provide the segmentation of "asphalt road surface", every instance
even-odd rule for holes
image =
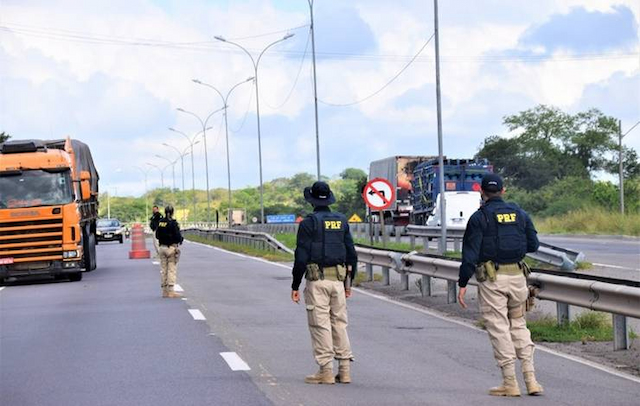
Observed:
[[[579,236],[565,236],[541,235],[540,240],[561,247],[583,252],[587,261],[592,263],[596,266],[603,266],[617,268],[628,271],[633,274],[640,275],[640,238],[626,238]]]
[[[486,333],[468,325],[360,290],[349,300],[350,332],[356,358],[350,385],[305,385],[302,378],[316,369],[311,352],[304,305],[290,303],[290,268],[187,242],[183,248],[178,280],[188,300],[160,299],[158,267],[149,260],[127,260],[127,245],[99,245],[99,268],[77,283],[59,282],[8,286],[0,292],[0,405],[32,405],[399,405],[504,404],[505,400],[486,396],[487,389],[500,381]],[[537,351],[538,375],[547,392],[543,398],[525,397],[508,401],[520,405],[636,405],[640,394],[640,381],[553,353]],[[228,364],[220,353],[232,354]]]

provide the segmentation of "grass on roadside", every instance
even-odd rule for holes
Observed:
[[[618,212],[605,210],[598,208],[587,208],[561,215],[545,218],[533,219],[537,229],[540,233],[551,234],[596,234],[619,235],[640,236],[640,213],[628,213],[623,215]]]
[[[276,252],[268,250],[258,249],[248,246],[211,240],[192,235],[185,235],[185,239],[217,247],[231,251],[241,253],[252,256],[263,258],[270,261],[281,262],[289,262],[293,260],[293,256],[289,254],[281,252]]]
[[[613,329],[610,315],[605,313],[589,311],[579,315],[566,326],[558,326],[555,318],[549,316],[540,319],[526,322],[531,332],[533,341],[544,342],[580,342],[584,343],[592,341],[613,341]],[[632,333],[630,337],[635,338],[635,333]]]

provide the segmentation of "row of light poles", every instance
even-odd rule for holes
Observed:
[[[288,33],[283,37],[267,45],[255,58],[244,46],[220,36],[213,37],[217,40],[234,46],[242,50],[251,60],[253,68],[253,76],[234,85],[225,95],[215,87],[196,79],[192,79],[194,83],[207,87],[215,91],[223,103],[223,107],[213,112],[203,120],[196,114],[181,108],[177,108],[178,111],[195,117],[200,123],[202,130],[191,138],[186,134],[173,128],[168,129],[184,136],[189,142],[190,152],[182,151],[175,147],[166,143],[162,145],[175,149],[181,161],[182,173],[182,189],[184,193],[184,164],[183,160],[186,155],[191,154],[193,202],[194,220],[196,216],[195,177],[193,146],[200,142],[195,139],[202,133],[204,144],[207,197],[207,221],[210,222],[211,208],[207,139],[206,132],[212,128],[206,126],[210,118],[219,111],[224,111],[228,186],[229,222],[230,227],[232,223],[232,207],[230,157],[228,122],[228,101],[233,91],[242,84],[255,81],[255,88],[256,110],[260,193],[260,220],[263,224],[265,220],[264,209],[264,192],[262,154],[262,141],[260,111],[259,82],[259,64],[266,51],[277,44],[292,38],[296,34]],[[315,42],[313,14],[313,0],[308,0],[311,18],[311,32],[313,47],[313,66],[316,138],[317,158],[317,176],[320,180],[320,153],[318,121],[317,92],[317,85],[315,63]],[[170,163],[165,169],[150,163],[146,165],[157,168],[161,173],[161,181],[164,188],[164,170],[169,166],[173,166],[173,185],[175,189],[175,166],[177,160],[172,160],[157,154],[156,156]],[[143,171],[145,178],[145,191],[148,171]]]

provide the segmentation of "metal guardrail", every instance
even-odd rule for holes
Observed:
[[[232,229],[200,229],[190,228],[183,230],[185,235],[195,235],[202,238],[231,243],[247,245],[259,249],[264,249],[271,250],[275,252],[284,252],[293,255],[294,251],[287,247],[279,241],[267,233],[247,231]]]
[[[565,305],[571,305],[611,313],[613,317],[614,331],[614,350],[629,349],[629,334],[626,317],[640,318],[640,287],[629,285],[609,283],[598,280],[588,280],[535,272],[528,277],[529,284],[536,287],[535,291],[537,299],[553,301]],[[356,246],[359,262],[366,264],[366,270],[369,282],[373,280],[373,265],[382,267],[384,285],[390,285],[389,270],[393,269],[401,275],[403,289],[409,290],[409,274],[421,275],[420,288],[423,296],[431,296],[431,278],[447,280],[447,301],[454,304],[457,300],[457,284],[460,262],[429,255],[380,249],[366,246]],[[293,254],[292,250],[285,246],[267,233],[238,230],[215,230],[187,229],[184,234],[194,234],[205,238],[236,243]],[[477,285],[475,278],[471,278],[469,285]]]
[[[536,287],[535,291],[537,299],[553,301],[563,305],[572,305],[589,309],[611,313],[613,317],[614,331],[614,350],[629,349],[629,335],[626,317],[640,318],[640,288],[636,287],[591,280],[576,279],[555,275],[533,272],[528,279],[528,283]],[[372,265],[381,266],[383,271],[383,279],[387,285],[390,278],[384,276],[384,272],[393,269],[405,277],[407,273],[422,275],[421,286],[424,295],[430,295],[431,278],[443,279],[448,281],[448,303],[456,303],[456,283],[458,279],[460,263],[446,259],[422,255],[415,252],[409,253],[404,253],[358,246],[359,261],[368,264],[367,269],[369,280],[373,280]],[[469,285],[477,285],[477,281],[473,278],[469,281]],[[408,282],[403,281],[404,288],[408,291]]]

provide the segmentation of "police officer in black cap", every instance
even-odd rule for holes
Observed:
[[[481,312],[494,352],[494,357],[502,371],[503,385],[490,389],[489,394],[495,396],[521,396],[515,372],[516,359],[520,360],[528,395],[541,395],[544,389],[536,380],[533,360],[534,346],[525,319],[525,307],[529,292],[526,277],[530,271],[528,266],[523,261],[527,252],[536,252],[539,246],[537,233],[531,220],[527,213],[515,204],[504,202],[502,196],[504,191],[502,179],[496,174],[488,174],[483,177],[481,186],[484,205],[472,215],[468,222],[463,241],[462,263],[460,267],[459,283],[460,289],[458,297],[461,307],[466,308],[465,297],[467,284],[474,272],[478,283],[478,298]]]
[[[357,256],[347,220],[343,214],[331,211],[328,206],[336,201],[327,183],[319,181],[304,190],[304,199],[314,206],[314,213],[307,216],[300,224],[297,236],[291,298],[296,304],[300,301],[299,288],[304,275],[306,279],[304,296],[315,359],[320,368],[317,373],[306,377],[305,382],[311,384],[333,384],[337,381],[343,383],[351,383],[350,364],[353,358],[347,330],[347,317],[346,298],[351,296],[350,281],[355,276],[357,265]],[[339,374],[333,377],[333,359],[339,361]]]

